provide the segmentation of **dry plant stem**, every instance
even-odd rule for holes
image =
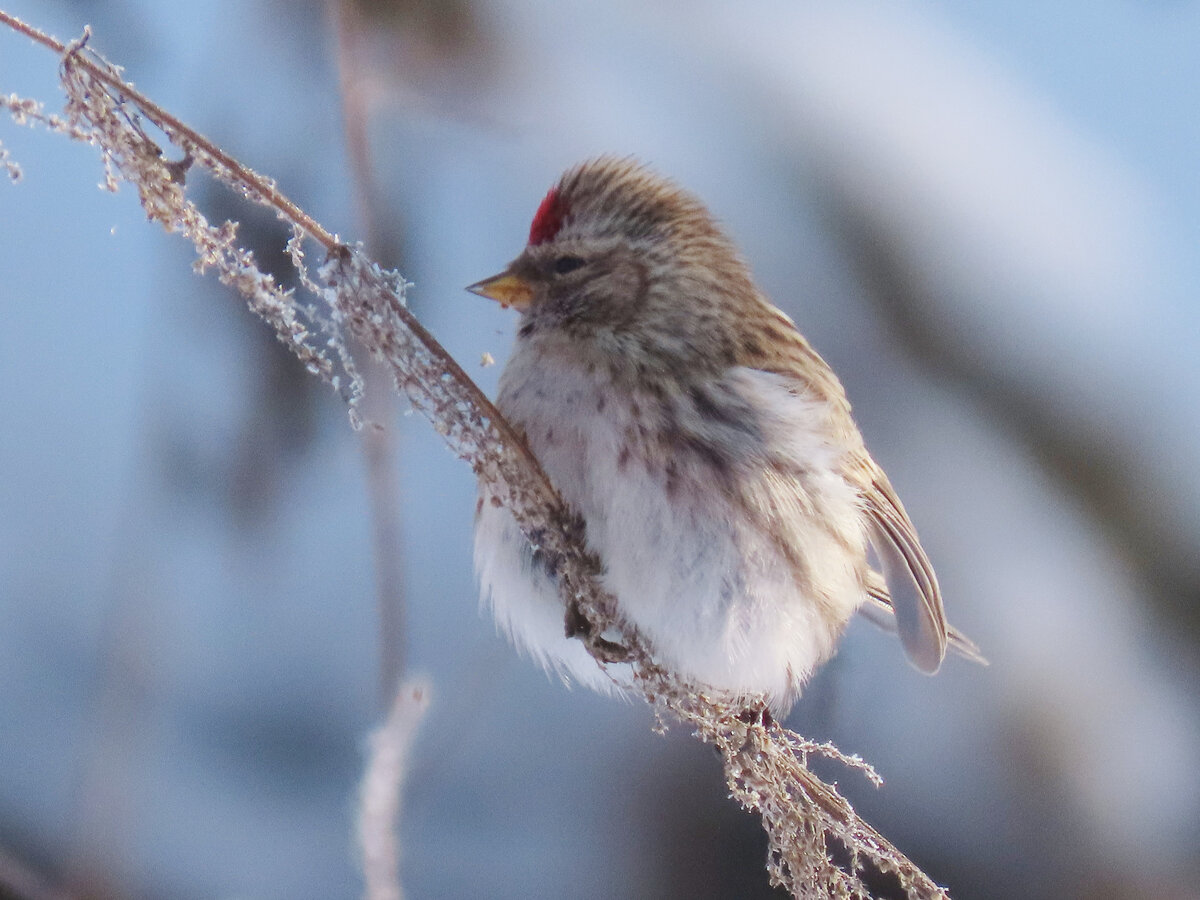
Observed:
[[[632,665],[635,679],[662,723],[679,720],[721,752],[731,795],[746,808],[760,813],[771,846],[768,868],[772,883],[784,886],[797,898],[871,896],[860,876],[866,866],[894,874],[910,899],[946,898],[945,892],[853,812],[844,799],[805,768],[808,754],[819,753],[860,769],[865,765],[829,746],[810,743],[772,723],[764,724],[762,700],[713,694],[681,682],[654,662],[652,649],[637,630],[621,619],[616,602],[600,585],[601,564],[587,548],[583,524],[563,503],[523,441],[464,372],[403,305],[404,280],[367,259],[360,248],[344,245],[284,197],[269,181],[244,167],[124,83],[106,63],[63,45],[0,13],[0,20],[62,54],[69,112],[92,128],[87,138],[100,145],[109,167],[135,184],[150,217],[192,239],[206,264],[246,295],[252,308],[274,325],[281,339],[306,361],[311,371],[333,382],[325,356],[313,357],[307,334],[289,343],[290,320],[273,303],[295,301],[264,282],[243,251],[231,250],[232,230],[213,230],[186,201],[175,173],[136,124],[134,111],[155,124],[193,160],[251,200],[269,206],[294,228],[290,248],[303,284],[328,304],[329,318],[310,306],[308,313],[331,330],[330,346],[341,338],[341,327],[392,371],[397,386],[430,421],[454,452],[469,462],[496,502],[509,508],[522,530],[556,572],[565,605],[598,663],[610,657],[612,645],[600,636],[616,634]],[[328,256],[313,277],[305,265],[302,243],[307,237],[325,246]],[[836,862],[830,857],[829,841],[843,850],[849,861]],[[355,376],[352,361],[342,361]]]
[[[121,79],[117,71],[111,71],[107,65],[98,65],[84,55],[78,55],[75,61],[99,82],[121,95],[166,133],[194,136],[221,167],[245,185],[259,194],[287,220],[294,222],[314,239],[331,249],[338,244],[338,240],[277,189],[267,180],[225,153],[216,145],[202,139],[183,123],[134,88],[132,84]],[[57,39],[27,24],[0,9],[0,22],[60,55],[66,54],[70,47]]]

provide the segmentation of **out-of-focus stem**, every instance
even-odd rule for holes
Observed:
[[[367,424],[361,434],[371,518],[379,629],[379,705],[386,711],[405,671],[405,623],[404,568],[400,550],[403,524],[399,501],[394,400],[387,369],[368,358],[362,370],[365,386],[362,411]],[[357,61],[363,59],[361,16],[353,0],[328,0],[329,17],[334,26],[336,55],[343,112],[343,128],[354,188],[356,213],[364,243],[374,256],[381,250],[379,217],[374,200],[373,177],[369,140],[369,107]]]
[[[23,861],[4,848],[0,848],[0,896],[11,897],[15,900],[72,900],[70,895],[50,885],[46,880]]]

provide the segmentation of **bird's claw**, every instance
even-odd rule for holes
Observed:
[[[765,703],[758,703],[744,709],[736,716],[740,721],[748,725],[759,725],[765,728],[769,728],[774,724],[774,720],[770,710]]]
[[[602,663],[622,663],[631,661],[632,653],[628,648],[618,643],[606,639],[596,632],[595,624],[583,613],[578,603],[571,603],[566,610],[564,629],[566,637],[584,640],[593,656]]]
[[[595,637],[590,639],[588,643],[595,657],[605,663],[622,663],[629,662],[632,658],[632,653],[627,647],[612,641],[607,640],[601,637]]]

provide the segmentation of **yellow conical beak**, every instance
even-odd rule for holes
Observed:
[[[532,298],[533,290],[528,281],[516,275],[506,272],[470,285],[467,290],[496,301],[506,308],[511,307],[524,312],[529,306]]]

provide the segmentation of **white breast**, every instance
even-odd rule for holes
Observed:
[[[865,544],[854,491],[837,472],[838,456],[824,435],[825,418],[818,403],[794,394],[779,377],[749,369],[731,369],[725,383],[758,409],[762,459],[773,458],[804,474],[782,480],[764,465],[739,468],[741,494],[757,506],[774,508],[794,553],[790,561],[781,553],[778,539],[758,524],[718,484],[703,457],[680,451],[670,487],[660,464],[648,464],[640,454],[623,455],[630,427],[640,421],[633,407],[650,399],[631,396],[589,372],[585,360],[541,348],[538,355],[520,347],[502,376],[499,406],[526,434],[531,447],[566,501],[585,518],[589,543],[606,565],[605,581],[624,613],[651,641],[657,658],[677,673],[711,686],[744,693],[766,692],[776,706],[789,704],[814,667],[829,656],[846,621],[864,598]],[[501,626],[540,662],[566,676],[601,689],[613,685],[579,643],[563,637],[563,608],[552,581],[536,565],[510,515],[483,496],[476,527],[476,562],[484,594]],[[676,417],[699,414],[681,402]]]

